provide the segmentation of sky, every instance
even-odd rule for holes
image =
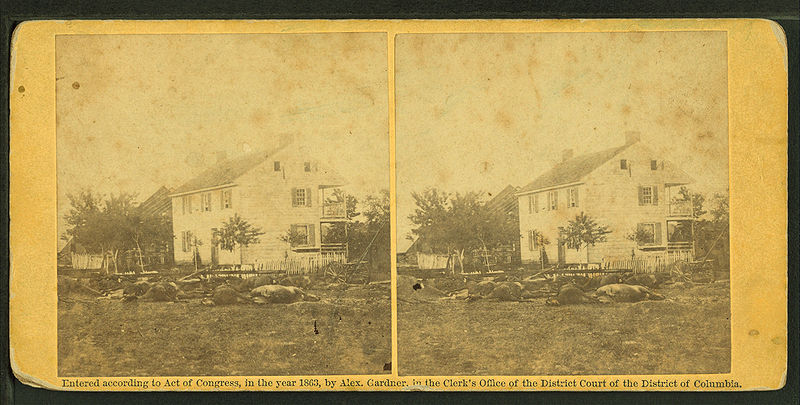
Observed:
[[[636,131],[650,148],[684,169],[696,181],[691,187],[704,192],[724,191],[728,183],[727,61],[726,32],[641,32],[629,33],[444,34],[404,34],[396,37],[396,156],[398,228],[398,252],[411,243],[405,240],[413,226],[407,219],[415,207],[410,193],[434,186],[451,192],[478,191],[497,193],[507,185],[523,186],[560,161],[563,149],[573,149],[575,156],[624,144],[625,132]]]
[[[135,192],[141,202],[161,186],[176,187],[216,162],[217,151],[232,157],[251,151],[271,149],[285,139],[312,146],[320,162],[330,166],[348,181],[348,189],[357,196],[389,188],[389,166],[387,41],[384,33],[336,33],[326,34],[109,35],[62,35],[56,37],[57,174],[59,223],[63,227],[63,215],[70,208],[66,195],[88,187],[102,193]]]

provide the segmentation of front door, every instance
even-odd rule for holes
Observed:
[[[564,241],[560,240],[558,242],[558,262],[559,266],[561,266],[565,264],[566,259],[565,257],[566,253],[566,249]]]

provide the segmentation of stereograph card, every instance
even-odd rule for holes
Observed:
[[[389,391],[412,390],[497,391],[727,391],[779,389],[785,383],[787,360],[787,67],[785,37],[779,25],[765,20],[196,21],[42,21],[22,23],[14,32],[11,67],[10,226],[10,356],[16,377],[28,384],[58,390],[105,391]]]

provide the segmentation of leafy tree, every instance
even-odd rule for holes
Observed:
[[[637,243],[637,245],[643,244],[648,242],[649,240],[651,243],[654,236],[653,232],[649,232],[643,227],[637,226],[632,232],[626,235],[626,239],[630,240]]]
[[[172,226],[166,217],[158,215],[146,215],[136,210],[133,214],[128,217],[128,225],[133,243],[138,255],[139,267],[144,270],[143,256],[149,252],[170,251],[170,247],[172,240]]]
[[[714,194],[709,202],[711,207],[708,211],[708,216],[695,221],[694,232],[694,236],[696,252],[696,257],[703,258],[707,257],[713,259],[718,266],[723,269],[729,269],[730,252],[729,239],[729,197],[727,192]]]
[[[391,265],[390,230],[390,199],[388,190],[382,190],[378,193],[366,196],[360,204],[361,214],[352,222],[348,226],[347,238],[349,255],[348,261],[357,261],[364,260],[368,261],[370,279],[388,279]]]
[[[546,252],[545,245],[549,245],[550,243],[549,239],[541,232],[537,230],[531,230],[531,237],[535,240],[538,247],[539,247],[540,261],[541,268],[543,269],[546,264]]]
[[[90,190],[83,190],[77,195],[68,195],[72,207],[65,217],[68,227],[65,237],[72,236],[76,242],[85,246],[88,250],[101,253],[108,258],[105,262],[107,272],[110,259],[116,272],[118,272],[118,260],[120,252],[131,248],[134,244],[134,235],[137,223],[131,219],[135,214],[134,195],[129,193],[113,194],[103,201],[103,196],[95,194]]]
[[[215,243],[223,249],[232,252],[237,247],[239,247],[240,257],[240,263],[242,263],[243,257],[243,250],[248,246],[259,242],[259,237],[265,233],[259,228],[254,226],[245,220],[237,213],[226,221],[223,221],[222,228],[214,228],[212,233]]]
[[[361,214],[357,210],[358,201],[356,197],[350,194],[345,193],[345,191],[339,188],[335,188],[330,196],[326,197],[326,203],[339,203],[344,202],[346,209],[346,215],[349,220],[356,217]]]
[[[585,247],[587,255],[587,264],[589,261],[589,254],[588,247],[606,241],[606,235],[611,232],[608,227],[599,225],[594,219],[582,212],[576,216],[575,219],[569,221],[567,227],[559,227],[559,234],[566,244],[567,248],[578,250]]]
[[[696,219],[701,217],[707,212],[704,210],[705,196],[700,193],[692,192],[685,186],[681,186],[678,192],[678,196],[674,197],[672,201],[691,201],[692,206],[693,210],[693,217]]]
[[[297,232],[295,228],[292,227],[278,238],[278,239],[290,245],[290,247],[301,246],[308,242],[308,234],[304,234]]]
[[[449,194],[434,188],[429,188],[420,193],[412,193],[416,206],[415,211],[408,217],[416,226],[411,233],[426,241],[435,252],[446,253],[457,258],[462,272],[464,271],[464,251],[482,250],[488,263],[488,250],[498,246],[517,242],[519,238],[518,228],[513,219],[501,212],[492,212],[484,204],[483,193],[475,192]]]

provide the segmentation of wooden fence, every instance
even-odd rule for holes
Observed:
[[[612,269],[627,270],[636,273],[652,273],[669,272],[675,263],[682,262],[687,263],[693,260],[692,255],[690,251],[674,251],[666,254],[642,256],[626,258],[605,258],[601,264],[602,269]]]
[[[72,253],[71,260],[73,270],[74,269],[89,270],[89,269],[94,270],[103,268],[103,255],[86,254],[82,254]]]
[[[322,253],[314,255],[306,255],[280,260],[261,261],[249,267],[256,271],[267,272],[284,272],[287,274],[309,274],[318,272],[327,265],[333,263],[346,263],[346,256],[344,252],[331,252],[327,253]]]
[[[420,269],[444,269],[448,268],[448,263],[449,256],[447,255],[436,254],[418,253],[417,256],[417,264]]]

